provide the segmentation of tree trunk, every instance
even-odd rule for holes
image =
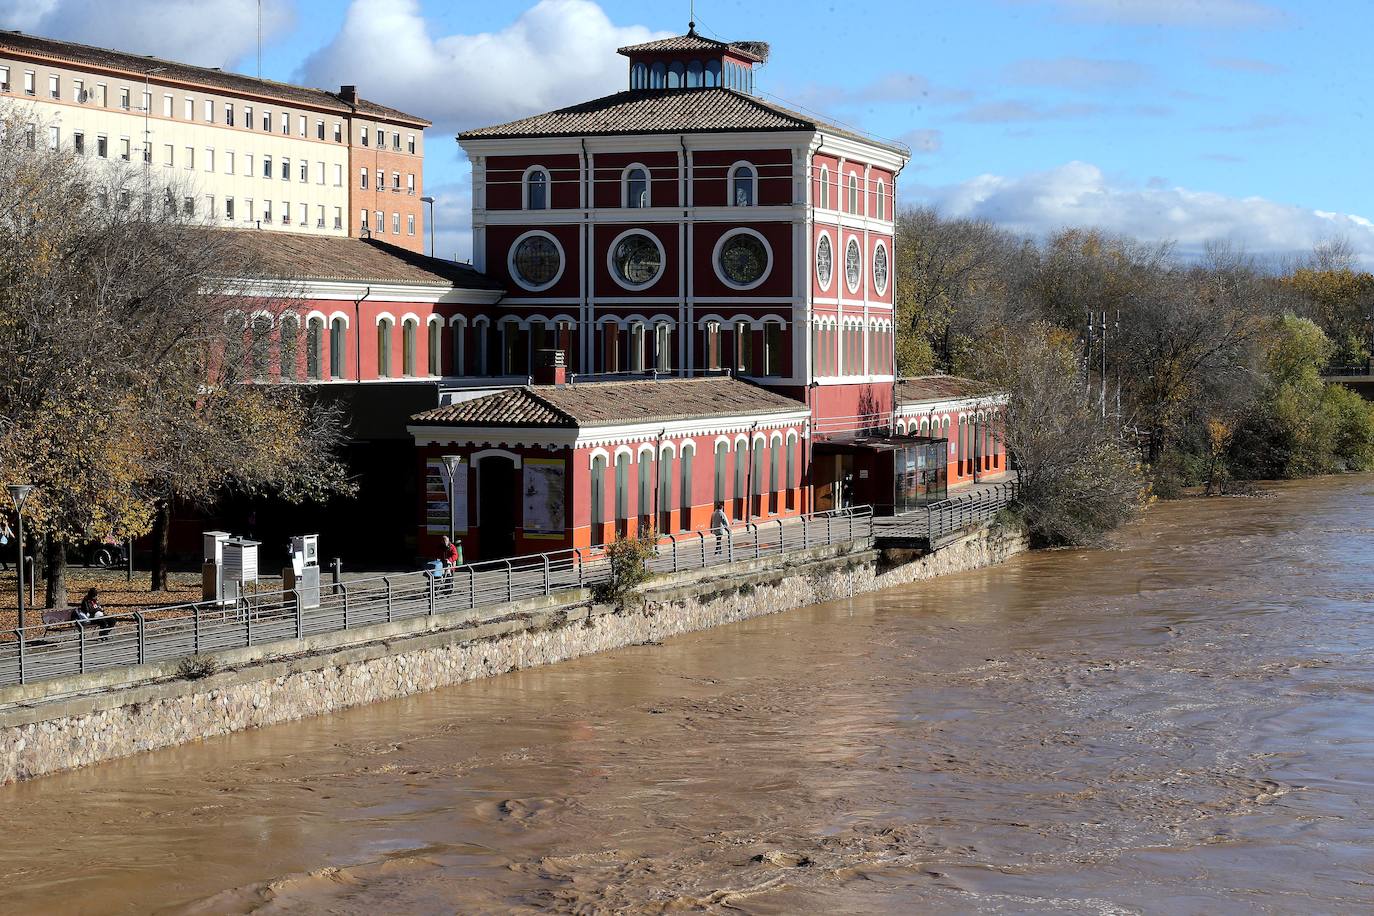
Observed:
[[[154,519],[152,534],[152,550],[150,580],[150,591],[155,592],[165,591],[167,587],[167,566],[170,519],[170,504],[165,500],[158,503]]]
[[[44,570],[46,590],[45,609],[64,608],[68,605],[66,573],[67,561],[67,546],[65,540],[47,534],[44,539]]]

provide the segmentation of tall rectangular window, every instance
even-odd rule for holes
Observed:
[[[73,131],[73,148],[76,154],[81,155],[85,154],[84,132],[80,131]]]
[[[81,103],[87,101],[83,96],[85,91],[84,80],[75,78],[72,82],[73,92],[72,98],[74,102]],[[0,78],[4,78],[5,74],[0,74]]]
[[[174,164],[174,147],[170,144],[164,144],[164,165],[171,168]]]
[[[185,147],[186,159],[184,167],[189,170],[194,168],[194,147]]]
[[[231,196],[225,198],[225,219],[229,221],[233,221],[235,214],[235,198]]]
[[[282,201],[282,214],[281,221],[283,225],[289,225],[291,221],[290,215],[291,211],[290,203],[287,201]]]
[[[376,230],[379,234],[383,234],[385,231],[384,211],[375,211],[375,224]]]
[[[246,198],[243,210],[244,214],[244,221],[249,223],[253,222],[254,216],[254,200],[251,198]]]
[[[317,217],[316,228],[325,229],[325,209],[324,205],[317,205]]]
[[[342,229],[342,207],[335,207],[333,213],[333,229],[338,230]]]
[[[48,149],[52,151],[57,150],[60,144],[60,128],[56,126],[50,126],[48,130]],[[129,141],[125,140],[126,147]]]
[[[316,138],[319,140],[325,140],[325,122],[322,120],[316,120]]]
[[[360,189],[366,190],[368,187],[368,182],[369,170],[365,167],[360,170]]]
[[[254,170],[254,156],[250,153],[244,154],[244,175],[250,177],[254,176],[256,174]]]
[[[120,104],[120,108],[124,110],[130,110],[130,92],[128,88],[121,88],[119,95]]]
[[[280,118],[281,134],[290,134],[290,115],[286,112],[282,112]]]
[[[7,67],[0,67],[0,92],[10,92],[10,69]]]
[[[397,212],[392,212],[392,230],[393,234],[400,234],[400,214]]]
[[[204,119],[206,123],[213,124],[215,119],[214,110],[214,102],[208,99],[204,101],[203,108]]]
[[[343,180],[342,176],[343,174],[343,167],[341,163],[336,163],[334,166],[334,186],[338,187],[342,186]]]
[[[334,122],[333,127],[333,138],[334,142],[342,142],[342,131],[340,122]]]
[[[281,179],[284,180],[289,181],[291,176],[291,161],[288,157],[281,160]]]
[[[96,97],[95,102],[100,107],[106,107],[108,103],[108,98],[107,85],[103,83],[98,83],[96,87]]]
[[[273,178],[272,164],[272,160],[271,156],[263,155],[262,160],[263,168],[262,172],[263,178]]]
[[[190,98],[184,98],[184,119],[188,121],[193,121],[195,117],[194,99]]]
[[[414,134],[409,134],[407,140],[408,152],[413,155],[416,151],[416,140]]]
[[[324,161],[317,161],[317,184],[324,185],[326,180],[326,167]]]
[[[307,137],[307,132],[308,120],[305,115],[298,115],[298,132],[300,137]]]
[[[232,149],[225,152],[225,173],[231,175],[235,174],[235,153]]]
[[[150,114],[152,110],[152,96],[150,92],[145,90],[141,94],[141,106],[140,110]]]
[[[251,129],[254,125],[254,110],[253,106],[245,105],[243,113],[243,127]]]
[[[360,212],[360,228],[365,229],[369,229],[369,211],[363,208]]]
[[[234,105],[231,103],[225,103],[224,108],[224,122],[226,126],[234,126],[235,122],[235,118]]]
[[[415,226],[416,228],[415,217],[413,214],[407,214],[407,234],[411,236],[415,235]]]
[[[173,117],[174,96],[170,95],[163,95],[163,109],[162,113],[164,117],[171,118]]]
[[[270,199],[264,201],[263,222],[270,225],[272,221],[272,203]]]
[[[213,148],[206,148],[205,152],[204,171],[211,172],[215,171],[215,152]]]
[[[368,137],[368,129],[365,125],[360,128],[360,145],[365,146],[369,146]]]
[[[261,126],[263,131],[271,131],[271,112],[263,109],[262,114]]]
[[[401,187],[400,176],[400,172],[392,172],[392,190],[399,192]]]
[[[36,71],[24,71],[24,81],[23,86],[24,94],[32,96],[36,94]]]
[[[131,160],[131,146],[130,139],[126,137],[121,137],[119,143],[119,158],[126,162]]]
[[[108,139],[106,135],[102,134],[97,136],[97,156],[100,158],[108,158]]]
[[[407,193],[410,195],[414,195],[415,191],[415,176],[412,172],[407,175]]]
[[[50,75],[48,80],[49,88],[49,96],[53,99],[60,99],[60,77],[55,75]]]
[[[308,167],[309,163],[305,160],[300,160],[298,172],[299,174],[299,181],[303,183],[308,182]]]

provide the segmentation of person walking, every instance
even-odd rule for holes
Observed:
[[[0,570],[9,570],[8,558],[9,545],[15,540],[15,534],[9,523],[8,514],[0,515]]]
[[[723,538],[729,534],[729,520],[724,510],[724,503],[718,501],[709,522],[711,528],[715,535],[715,554],[719,555],[722,550]]]

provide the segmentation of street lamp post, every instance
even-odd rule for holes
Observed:
[[[449,454],[441,457],[444,469],[448,499],[450,519],[450,542],[457,545],[456,530],[456,474],[462,460],[461,456]],[[459,548],[459,562],[462,562],[461,548]]]
[[[163,72],[167,68],[161,67],[155,67],[143,71],[145,85],[143,94],[144,134],[143,155],[145,174],[150,167],[151,159],[150,132],[149,118],[152,101],[149,79],[151,75]]]
[[[430,256],[433,257],[435,252],[434,239],[434,208],[435,198],[431,196],[423,196],[420,201],[429,205],[430,249]]]
[[[25,594],[23,509],[34,487],[30,485],[10,485],[8,489],[15,506],[17,518],[17,566],[18,602],[17,606],[18,614],[18,629],[23,630],[25,623]]]

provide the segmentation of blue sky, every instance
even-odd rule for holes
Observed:
[[[699,31],[720,38],[769,40],[774,54],[758,80],[762,90],[781,100],[913,146],[913,157],[899,184],[902,203],[931,203],[950,213],[988,217],[1018,232],[1039,235],[1067,225],[1097,225],[1151,239],[1174,239],[1185,257],[1213,239],[1225,239],[1264,256],[1281,258],[1333,237],[1348,238],[1367,267],[1374,267],[1374,183],[1367,178],[1371,81],[1360,75],[1374,21],[1374,5],[1365,0],[1323,0],[1322,4],[1256,0],[867,0],[863,3],[697,0]],[[615,45],[685,30],[688,3],[577,0],[481,3],[429,0],[265,0],[264,76],[326,86],[356,82],[364,95],[435,120],[427,139],[426,189],[440,198],[439,253],[468,257],[468,168],[452,138],[456,131],[580,101],[623,88],[625,69]],[[127,0],[118,19],[96,0],[0,0],[0,25],[253,72],[255,0]]]

